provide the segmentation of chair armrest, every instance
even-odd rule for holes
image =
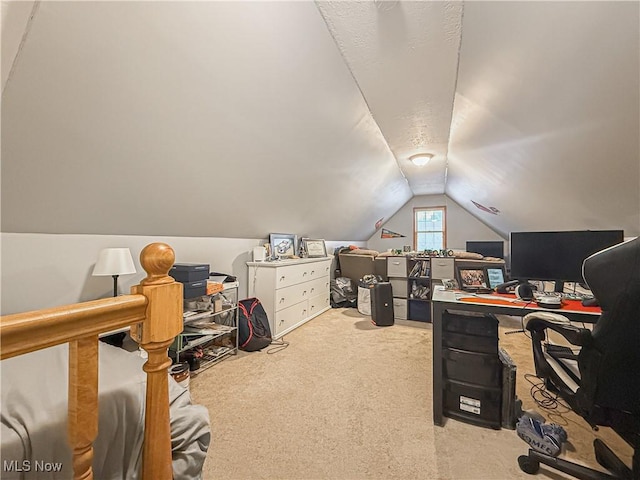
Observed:
[[[590,344],[592,338],[590,330],[572,325],[567,318],[559,314],[548,312],[534,312],[526,315],[523,319],[524,328],[533,333],[539,333],[533,337],[539,340],[544,339],[544,330],[549,329],[553,330],[563,336],[569,342],[573,345],[580,346],[584,346]]]

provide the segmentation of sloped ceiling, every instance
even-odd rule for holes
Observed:
[[[624,229],[627,236],[640,235],[640,29],[639,2],[467,2],[465,6],[459,73],[449,148],[447,194],[462,205],[473,210],[470,200],[499,209],[499,215],[476,210],[477,214],[499,232],[531,230]]]
[[[264,238],[268,232],[283,231],[330,239],[365,240],[373,234],[378,218],[389,218],[414,195],[444,192],[498,232],[576,228],[624,228],[627,235],[640,235],[639,59],[640,49],[638,2],[334,2],[3,2],[2,61],[2,232],[90,233]],[[425,151],[436,155],[426,167],[418,168],[407,162],[411,154]],[[471,201],[494,209],[478,210]]]

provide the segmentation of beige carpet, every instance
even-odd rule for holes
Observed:
[[[518,470],[517,456],[526,452],[526,446],[511,429],[493,430],[474,426],[448,419],[444,428],[434,427],[432,419],[431,392],[432,335],[430,325],[416,322],[397,322],[393,327],[376,327],[355,309],[332,309],[284,337],[290,346],[277,352],[241,352],[192,378],[190,387],[193,400],[208,407],[212,426],[212,443],[204,469],[204,479],[337,479],[499,479],[532,478]],[[529,340],[521,334],[505,336],[503,327],[500,340],[518,364],[519,375],[530,371]],[[534,405],[523,397],[530,393],[519,378],[518,393],[528,409]],[[541,470],[540,477],[566,478],[558,474]],[[591,463],[590,452],[578,459]]]

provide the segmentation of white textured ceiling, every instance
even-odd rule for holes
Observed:
[[[462,3],[434,2],[360,2],[335,1],[317,3],[370,109],[398,162],[404,172],[415,195],[445,193],[445,168],[455,90],[462,17]],[[417,167],[408,160],[410,156],[419,153],[432,153],[434,157],[426,167]]]
[[[576,228],[623,228],[628,236],[640,234],[640,82],[639,2],[300,2],[2,2],[2,230],[8,232],[100,233],[258,238],[277,230],[330,239],[365,240],[373,234],[378,218],[389,218],[413,195],[444,192],[498,232]],[[436,154],[425,168],[409,164],[408,156],[424,151]],[[471,201],[493,208],[493,213],[476,209]]]

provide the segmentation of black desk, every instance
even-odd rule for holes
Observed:
[[[561,314],[572,321],[586,323],[595,323],[601,314],[599,307],[590,307],[579,310],[564,307],[560,309],[546,309],[538,307],[533,303],[516,300],[514,296],[488,295],[475,295],[459,291],[447,291],[441,286],[434,287],[431,306],[432,312],[433,349],[433,406],[434,424],[438,426],[444,426],[443,405],[443,372],[442,357],[443,353],[442,340],[443,328],[442,323],[443,313],[448,310],[468,311],[499,315],[522,316],[535,311],[547,311]],[[461,300],[466,297],[476,297],[473,302]],[[493,300],[505,303],[489,303]],[[482,302],[483,297],[487,303]]]

